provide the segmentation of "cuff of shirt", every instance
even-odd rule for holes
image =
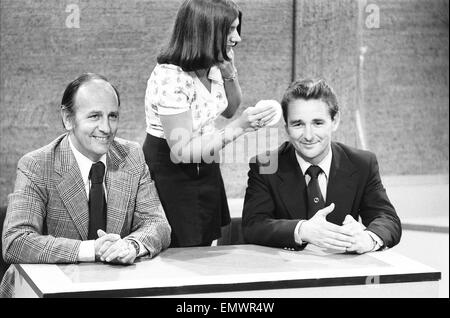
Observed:
[[[303,242],[300,236],[300,232],[301,226],[306,220],[300,220],[297,224],[295,228],[294,235],[295,242],[299,245],[301,245],[305,243],[306,242]]]
[[[90,240],[86,241],[82,241],[80,245],[78,256],[78,261],[81,262],[95,262],[95,240]]]
[[[383,240],[377,235],[374,233],[368,230],[366,230],[367,232],[372,238],[376,243],[375,246],[372,251],[375,251],[380,249],[384,244]]]

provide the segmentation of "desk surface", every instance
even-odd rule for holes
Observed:
[[[39,297],[74,297],[152,296],[270,289],[349,285],[380,284],[410,282],[435,281],[440,279],[441,273],[429,267],[398,254],[391,250],[360,255],[333,253],[310,245],[304,251],[292,251],[253,245],[236,245],[231,246],[196,247],[192,248],[172,248],[165,251],[154,259],[142,258],[132,265],[126,266],[95,263],[70,264],[66,265],[40,264],[24,264],[16,265],[17,270]]]

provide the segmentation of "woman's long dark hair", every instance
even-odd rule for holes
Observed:
[[[178,65],[186,72],[207,69],[219,62],[221,56],[228,61],[229,59],[226,52],[227,44],[227,39],[231,25],[237,17],[241,23],[242,14],[238,6],[231,0],[185,0],[179,8],[173,29],[171,38],[167,47],[158,55],[157,60],[160,65],[164,63]],[[240,24],[237,31],[240,33]]]

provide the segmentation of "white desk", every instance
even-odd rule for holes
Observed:
[[[253,245],[222,246],[168,249],[153,259],[144,258],[132,265],[126,266],[97,263],[89,263],[62,265],[32,264],[15,264],[16,285],[16,297],[137,297],[141,296],[192,297],[437,297],[441,273],[429,267],[395,253],[395,249],[362,255],[331,253],[309,245],[304,251],[290,251]]]

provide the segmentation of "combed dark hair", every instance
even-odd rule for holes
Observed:
[[[170,41],[166,48],[158,55],[157,60],[158,64],[173,64],[181,67],[184,71],[188,72],[203,69],[207,69],[221,61],[219,59],[221,54],[225,60],[229,61],[226,51],[227,43],[227,39],[231,25],[236,18],[242,19],[242,13],[237,5],[231,0],[185,0],[178,10],[177,16],[174,24]],[[237,30],[240,35],[240,23]]]
[[[82,85],[90,81],[95,80],[102,80],[110,84],[114,90],[116,94],[118,102],[118,106],[120,106],[120,98],[119,93],[115,86],[110,83],[107,78],[102,75],[97,74],[93,73],[86,73],[81,75],[70,83],[69,83],[64,92],[61,103],[61,109],[67,111],[71,117],[74,113],[75,97],[77,92]],[[64,122],[63,125],[64,127]]]
[[[335,115],[339,112],[339,107],[336,96],[332,88],[328,85],[324,79],[312,80],[314,79],[301,79],[303,80],[298,80],[290,84],[283,96],[281,103],[283,113],[283,117],[287,125],[287,115],[288,107],[289,103],[293,100],[301,99],[306,100],[317,99],[322,101],[328,105],[329,112],[332,119],[334,119]]]

